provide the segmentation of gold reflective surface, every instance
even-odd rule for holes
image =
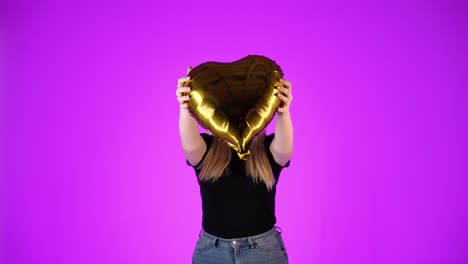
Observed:
[[[283,73],[279,65],[269,58],[258,55],[249,55],[239,60],[229,63],[209,61],[201,64],[192,69],[188,74],[191,78],[183,85],[191,87],[189,106],[190,112],[200,125],[220,139],[225,141],[235,150],[241,159],[246,160],[250,154],[249,147],[252,139],[266,127],[274,116],[281,101],[276,95],[277,91],[273,86],[282,85],[278,80],[283,77]]]

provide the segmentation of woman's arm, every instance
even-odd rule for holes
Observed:
[[[278,92],[278,96],[282,102],[282,107],[278,108],[277,115],[275,130],[275,136],[270,146],[270,150],[274,159],[278,164],[282,166],[286,165],[288,161],[290,161],[294,151],[293,144],[293,128],[290,111],[289,110],[290,105],[293,98],[291,91],[292,84],[285,80],[281,80],[282,86],[277,87]]]
[[[190,89],[190,87],[182,87],[182,84],[190,78],[184,77],[179,79],[178,86],[176,94],[180,105],[179,122],[179,132],[182,146],[184,154],[189,163],[193,165],[197,165],[201,160],[206,150],[206,144],[199,132],[198,125],[195,119],[191,115],[188,109],[188,104]]]

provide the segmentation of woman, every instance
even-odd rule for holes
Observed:
[[[267,136],[264,130],[252,140],[250,147],[251,154],[247,161],[239,159],[235,151],[226,143],[209,134],[199,132],[197,122],[188,111],[188,102],[190,94],[190,87],[182,87],[183,83],[189,80],[189,76],[179,78],[176,94],[180,105],[179,127],[182,147],[188,165],[194,168],[199,183],[203,210],[202,228],[192,256],[192,263],[216,263],[289,263],[286,250],[279,227],[275,226],[276,221],[275,212],[275,202],[276,186],[281,170],[289,165],[293,152],[293,128],[289,110],[293,97],[291,93],[291,82],[281,79],[281,85],[276,87],[278,91],[277,96],[282,102],[277,111],[277,119],[274,133]]]

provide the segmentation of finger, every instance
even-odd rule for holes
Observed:
[[[183,80],[182,79],[179,83],[178,81],[178,86],[177,86],[178,88],[182,87],[186,87],[190,86],[188,85],[190,81],[189,78],[191,77],[187,77],[187,79]]]
[[[282,79],[280,81],[283,85],[288,86],[290,85],[290,82],[286,80]]]
[[[281,82],[285,87],[290,88],[291,84],[290,82],[286,80],[282,80]]]
[[[283,79],[280,79],[280,81],[286,88],[291,89],[292,87],[291,82],[288,81]]]
[[[177,96],[181,96],[182,94],[190,91],[192,89],[189,87],[179,87],[178,89],[177,87],[176,94]]]
[[[275,88],[279,88],[277,89],[283,91],[288,91],[288,93],[291,89],[291,87],[286,85],[286,84],[282,82],[278,82],[275,86]]]
[[[189,81],[190,77],[191,76],[185,76],[187,77],[182,77],[178,79],[178,87],[184,86],[182,84],[185,82]]]
[[[277,96],[280,100],[286,103],[288,102],[288,97],[280,93],[278,93]]]
[[[274,90],[275,88],[278,92],[282,92],[281,88],[282,90],[283,86],[279,83],[274,85]]]
[[[189,106],[189,104],[187,103],[180,103],[180,108],[188,108]]]
[[[279,91],[286,95],[288,95],[290,92],[291,91],[287,88],[279,86],[278,89]]]
[[[190,91],[191,89],[191,87],[185,86],[183,87],[179,87],[176,89],[176,93],[180,93]]]
[[[188,101],[190,99],[190,95],[186,95],[184,96],[180,96],[177,98],[180,103]]]
[[[279,86],[274,89],[276,89],[280,92],[279,93],[283,94],[284,96],[289,97],[291,96],[291,93],[289,89]]]
[[[181,82],[188,81],[190,78],[190,76],[183,76],[185,77],[178,78],[178,83],[183,83]]]

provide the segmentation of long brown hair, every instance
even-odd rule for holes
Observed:
[[[275,183],[275,179],[273,174],[267,154],[265,150],[264,141],[266,136],[264,130],[252,140],[250,147],[250,155],[245,163],[245,169],[248,176],[252,177],[255,183],[262,182],[266,185],[268,190],[272,189]],[[231,159],[232,153],[231,147],[225,142],[220,140],[216,137],[213,137],[213,140],[203,162],[199,166],[200,170],[199,179],[202,181],[215,181],[226,173],[229,174],[228,166]]]

